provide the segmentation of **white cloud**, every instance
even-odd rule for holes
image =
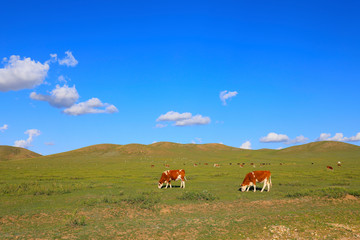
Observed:
[[[58,61],[60,65],[64,65],[73,67],[77,65],[78,63],[78,62],[74,57],[70,51],[66,51],[65,54],[68,56],[64,57],[66,58],[60,59]]]
[[[188,112],[182,113],[181,114],[177,112],[171,111],[170,111],[165,114],[161,115],[160,115],[156,121],[176,121],[186,119],[188,119],[192,117],[192,114]]]
[[[273,142],[285,142],[289,141],[289,137],[287,135],[274,133],[275,132],[272,132],[267,135],[267,136],[260,138],[260,142],[268,143]]]
[[[33,140],[33,137],[38,136],[42,133],[39,130],[35,129],[30,129],[26,131],[25,130],[25,134],[28,134],[29,136],[27,140],[19,140],[15,141],[14,146],[17,147],[27,148],[33,145],[31,145],[31,144]]]
[[[204,125],[209,124],[211,120],[210,119],[209,117],[203,117],[203,116],[198,114],[190,118],[181,120],[175,122],[175,126],[183,126],[200,125]]]
[[[113,105],[111,105],[107,103],[103,103],[97,98],[92,98],[87,101],[72,105],[71,107],[67,108],[63,111],[65,114],[77,116],[78,115],[90,114],[101,113],[113,113],[118,112],[118,109]]]
[[[249,141],[247,141],[243,143],[240,147],[240,148],[245,149],[251,149],[251,142]]]
[[[316,139],[316,141],[324,141],[328,139],[331,135],[332,134],[326,133],[321,133],[319,138]]]
[[[188,112],[183,113],[173,112],[175,111],[170,111],[165,114],[160,115],[156,121],[173,121],[175,126],[183,126],[198,125],[202,125],[209,124],[211,120],[210,119],[209,117],[203,117],[202,115],[198,114],[194,116],[192,116],[192,114]]]
[[[26,58],[20,59],[21,56],[13,55],[8,59],[4,57],[5,64],[4,68],[0,68],[0,91],[4,92],[13,90],[14,91],[25,89],[31,89],[38,85],[42,84],[47,75],[49,68],[47,61],[43,64],[30,58]]]
[[[30,93],[30,98],[35,100],[44,101],[48,102],[51,106],[58,108],[70,107],[75,104],[79,97],[79,95],[75,87],[75,84],[73,87],[69,87],[65,85],[61,87],[58,85],[56,85],[56,88],[51,91],[49,95],[38,94],[34,92]]]
[[[294,139],[290,140],[287,142],[286,143],[286,144],[290,144],[303,143],[308,142],[306,141],[310,140],[302,135],[301,135],[299,136],[298,136]]]
[[[321,133],[319,138],[316,139],[316,141],[344,141],[344,139],[347,139],[345,138],[344,138],[342,133],[337,133],[332,137],[331,138],[331,134],[327,133]]]
[[[48,146],[52,146],[55,145],[54,142],[45,142],[44,144]]]
[[[239,93],[236,91],[231,92],[226,90],[221,92],[220,93],[220,98],[223,103],[223,105],[226,105],[226,100],[236,96]]]
[[[350,138],[346,137],[344,138],[343,141],[350,142],[360,141],[360,132],[358,132],[355,136],[349,137]]]
[[[344,138],[342,133],[336,133],[333,137],[326,139],[329,141],[343,141]]]
[[[1,127],[0,128],[1,133],[2,132],[8,129],[8,125],[6,124],[5,124]]]

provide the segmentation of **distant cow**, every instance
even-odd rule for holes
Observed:
[[[194,166],[195,167],[197,167],[199,165],[195,163]]]
[[[339,160],[337,163],[337,166],[341,167],[341,162]]]
[[[204,165],[208,165],[208,163],[204,163]]]
[[[220,167],[220,165],[219,164],[215,164],[212,166],[216,167]]]
[[[163,165],[167,168],[169,168],[169,164],[167,164]]]
[[[254,188],[254,193],[256,190],[256,182],[260,182],[260,183],[264,182],[264,185],[261,191],[262,193],[265,188],[267,185],[268,190],[267,191],[269,192],[272,185],[271,178],[271,172],[269,171],[255,171],[248,173],[245,177],[242,184],[241,185],[241,190],[242,192],[246,191],[250,191],[249,190],[252,185]]]
[[[327,166],[327,169],[332,170],[333,170],[333,167],[329,166]]]
[[[185,188],[185,182],[186,178],[185,175],[185,171],[182,169],[178,170],[167,170],[163,172],[160,179],[158,184],[158,188],[161,189],[164,183],[166,183],[166,188],[167,188],[169,184],[171,189],[172,188],[171,183],[172,180],[177,181],[177,180],[181,180],[181,183],[180,188]]]
[[[153,166],[155,165],[151,165],[151,168],[155,167]]]

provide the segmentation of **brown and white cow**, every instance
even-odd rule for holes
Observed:
[[[250,191],[249,190],[252,185],[254,188],[254,193],[256,190],[256,182],[260,182],[260,183],[264,182],[264,185],[261,191],[262,193],[266,186],[268,187],[268,191],[270,191],[270,187],[272,186],[271,177],[271,172],[269,171],[254,171],[249,173],[245,176],[245,177],[242,184],[241,185],[241,190],[242,192],[246,191]]]
[[[171,183],[172,180],[176,181],[177,180],[181,180],[181,183],[180,188],[185,188],[185,182],[186,178],[185,175],[185,171],[182,169],[178,170],[167,170],[163,172],[160,179],[158,184],[158,188],[161,189],[164,183],[166,183],[166,188],[167,188],[169,184],[171,189],[172,188]]]

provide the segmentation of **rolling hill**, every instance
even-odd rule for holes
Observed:
[[[279,153],[309,153],[315,153],[332,152],[353,151],[360,150],[360,146],[342,142],[328,141],[320,141],[318,142],[313,142],[306,144],[289,147],[281,150],[279,150]]]
[[[4,161],[18,159],[22,159],[33,158],[41,156],[40,154],[33,152],[27,149],[17,147],[7,146],[0,146],[0,161]]]

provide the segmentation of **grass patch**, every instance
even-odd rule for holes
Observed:
[[[68,220],[67,224],[65,225],[70,226],[85,226],[86,224],[85,217],[83,216],[78,216],[77,214],[77,210],[75,210],[73,214],[72,214]]]
[[[206,190],[200,192],[187,191],[182,194],[182,195],[177,198],[180,200],[199,201],[213,201],[220,198],[211,193]]]
[[[4,184],[0,185],[0,195],[44,195],[63,194],[70,193],[76,190],[82,189],[88,187],[81,183],[72,183],[66,184],[54,182],[52,183],[47,183],[35,181],[31,182],[25,182],[14,184]]]
[[[160,202],[160,200],[156,195],[155,193],[148,192],[144,192],[138,195],[129,196],[128,198],[124,199],[125,202],[131,204],[131,205],[135,205],[141,208],[145,209],[149,209],[153,210],[156,204]]]
[[[336,199],[345,197],[347,195],[352,195],[358,197],[360,196],[360,191],[358,191],[342,188],[336,187],[334,188],[324,188],[316,190],[306,190],[287,194],[286,197],[292,198],[296,198],[308,196],[313,197],[319,197],[334,198]]]

